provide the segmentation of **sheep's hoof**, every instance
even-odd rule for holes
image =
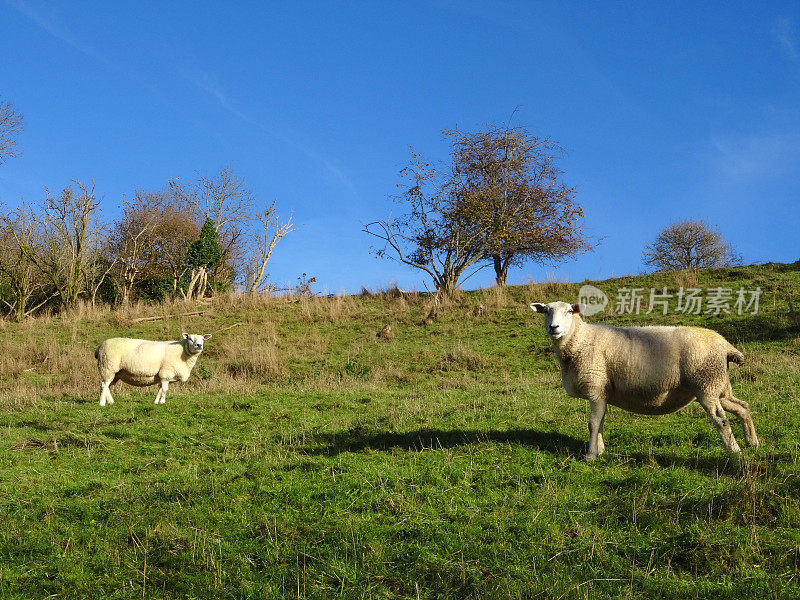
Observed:
[[[586,454],[584,457],[585,462],[591,462],[597,459],[599,455],[597,454]]]
[[[102,407],[106,405],[106,401],[104,400],[100,400],[99,403],[100,406]]]

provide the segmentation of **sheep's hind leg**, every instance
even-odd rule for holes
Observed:
[[[724,410],[734,413],[742,423],[746,445],[752,447],[757,447],[759,444],[756,432],[750,411],[749,410],[749,404],[731,395],[726,397],[721,397],[720,402]]]
[[[102,381],[101,393],[99,402],[100,406],[105,406],[107,402],[109,404],[113,404],[114,402],[113,398],[110,392],[110,386],[113,380],[106,381]]]
[[[587,454],[585,456],[586,461],[591,461],[595,459],[604,452],[605,448],[602,435],[603,425],[606,408],[606,403],[604,399],[598,398],[590,400],[590,417],[588,425],[590,434],[589,447]]]
[[[732,433],[729,419],[726,415],[719,398],[704,395],[698,396],[697,400],[704,408],[714,424],[728,452],[739,453],[740,449]]]

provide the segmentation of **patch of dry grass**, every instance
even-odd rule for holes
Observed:
[[[531,298],[531,302],[539,302],[544,303],[561,300],[564,301],[573,297],[575,293],[575,286],[566,279],[559,280],[550,275],[547,280],[538,283],[532,282],[527,285],[526,296]]]
[[[463,343],[459,341],[441,359],[435,369],[441,371],[479,371],[486,367],[488,363],[487,359],[482,355]]]
[[[278,338],[274,325],[270,322],[261,322],[258,327],[248,327],[242,328],[234,335],[223,338],[214,348],[215,357],[225,371],[233,377],[264,381],[268,381],[287,376],[289,367],[278,348]]]
[[[686,270],[674,271],[675,288],[682,288],[686,289],[691,288],[696,288],[698,285],[698,271],[695,269],[684,269]]]

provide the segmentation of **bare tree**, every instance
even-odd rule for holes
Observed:
[[[22,251],[16,240],[22,240],[25,246],[36,245],[35,239],[37,234],[35,222],[30,211],[23,206],[8,214],[3,214],[0,226],[0,272],[8,283],[11,294],[10,302],[4,299],[1,300],[17,321],[21,321],[51,299],[51,295],[44,294],[44,299],[34,300],[34,296],[43,290],[44,283],[38,270]],[[32,302],[35,306],[29,307]]]
[[[95,306],[98,293],[116,265],[116,260],[113,255],[108,234],[108,228],[101,224],[98,230],[98,235],[92,236],[92,245],[87,253],[88,258],[84,272],[85,283],[84,289],[89,298],[91,305]]]
[[[0,164],[3,164],[8,158],[18,156],[20,151],[17,148],[17,136],[23,131],[23,119],[22,115],[15,111],[14,107],[9,103],[5,103],[0,100]]]
[[[42,214],[31,213],[35,224],[33,228],[34,235],[27,239],[11,228],[11,233],[21,252],[42,274],[54,287],[63,306],[72,306],[80,294],[89,292],[87,271],[90,260],[94,258],[92,250],[99,246],[98,202],[95,196],[94,183],[89,187],[74,179],[77,191],[72,187],[64,188],[58,196],[52,196],[47,188]]]
[[[121,217],[115,222],[112,232],[113,248],[114,256],[119,263],[123,287],[123,303],[127,304],[139,276],[153,259],[154,253],[153,234],[160,222],[161,210],[166,199],[166,193],[158,191],[136,190],[133,200],[122,200],[123,211]]]
[[[254,294],[263,286],[267,265],[277,244],[287,235],[297,229],[293,224],[291,213],[286,221],[282,222],[275,208],[275,202],[265,207],[255,217],[260,226],[254,235],[253,253],[246,268],[245,283],[249,294]]]
[[[407,181],[399,186],[404,188],[402,193],[393,199],[406,208],[407,212],[396,218],[377,221],[367,224],[363,231],[384,241],[383,247],[374,250],[378,256],[396,260],[425,272],[432,278],[435,289],[444,296],[451,296],[461,283],[478,271],[479,266],[464,278],[465,273],[486,255],[481,242],[486,233],[486,225],[463,217],[460,206],[465,191],[458,163],[454,162],[439,168],[433,166],[419,154],[413,152],[410,164],[401,171],[401,177]]]
[[[213,222],[222,252],[222,259],[213,272],[214,278],[232,281],[235,275],[236,266],[243,258],[245,236],[255,203],[252,193],[244,179],[235,174],[229,165],[213,176],[200,175],[197,182],[183,184],[177,180],[171,180],[170,185],[171,191],[176,198],[194,207],[197,214],[197,221],[202,223],[208,218]]]
[[[654,266],[658,270],[676,270],[721,267],[741,262],[741,258],[723,238],[718,231],[701,220],[686,220],[669,225],[660,232],[653,243],[646,245],[643,254],[643,263]]]

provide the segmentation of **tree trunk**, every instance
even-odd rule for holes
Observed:
[[[30,295],[30,291],[23,280],[12,276],[11,281],[12,294],[16,301],[13,312],[14,312],[14,317],[17,322],[23,321],[25,317],[25,309]]]
[[[22,322],[25,318],[26,314],[24,309],[24,305],[18,301],[15,305],[15,318],[14,316],[16,322]]]
[[[506,285],[508,269],[510,264],[510,259],[505,259],[500,255],[492,255],[493,264],[496,276],[496,285],[501,287]]]
[[[185,293],[181,290],[181,292],[185,298],[190,299],[194,297],[201,298],[201,292],[205,293],[205,285],[207,281],[207,272],[205,266],[201,266],[196,269],[193,269],[191,275],[187,290]]]
[[[15,306],[14,317],[16,322],[22,322],[25,318],[26,315],[25,310],[28,298],[28,294],[24,291],[20,291],[15,295],[17,296]]]
[[[197,298],[201,299],[205,297],[207,288],[209,272],[204,268],[202,270],[202,274],[200,278],[200,283],[199,288],[197,292]]]
[[[454,295],[458,287],[458,277],[454,276],[444,276],[437,283],[437,293],[442,296],[450,298]]]

